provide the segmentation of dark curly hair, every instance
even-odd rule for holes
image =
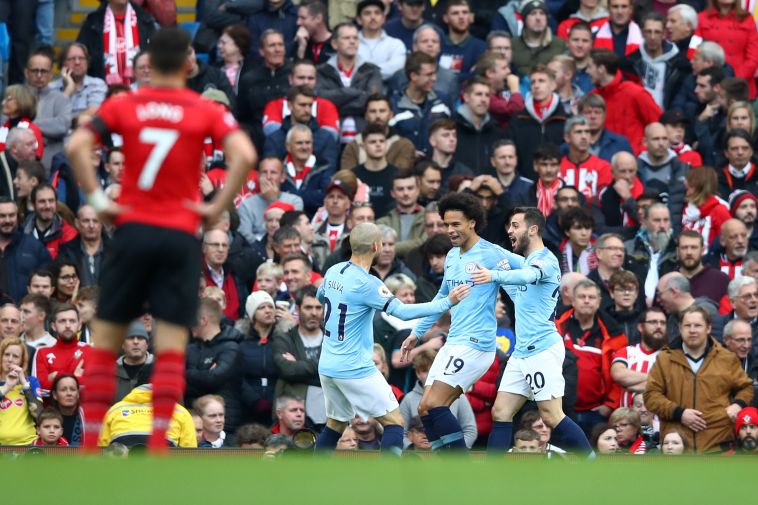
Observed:
[[[439,203],[439,214],[444,218],[446,211],[461,211],[467,219],[475,221],[476,224],[475,229],[479,234],[486,224],[486,217],[485,212],[478,198],[469,193],[450,193],[442,198]]]

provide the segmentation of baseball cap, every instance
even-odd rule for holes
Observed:
[[[333,179],[329,185],[326,190],[325,195],[335,189],[340,190],[344,194],[352,201],[354,196],[354,193],[348,184],[344,181],[340,179]]]
[[[127,330],[127,337],[140,337],[146,340],[149,340],[149,336],[145,328],[145,327],[141,321],[135,320],[130,323]]]
[[[747,424],[750,424],[758,426],[758,408],[750,406],[744,408],[739,412],[735,421],[735,434],[739,434],[741,427]]]
[[[356,13],[357,17],[361,14],[363,9],[369,6],[377,6],[383,13],[385,10],[385,3],[381,0],[362,0],[357,4]]]
[[[268,212],[270,210],[275,209],[279,209],[285,212],[292,211],[296,209],[292,204],[279,200],[277,200],[266,207],[264,212]]]
[[[221,104],[230,109],[230,101],[225,92],[221,90],[214,88],[209,88],[202,93],[202,97]]]
[[[546,14],[548,14],[548,9],[545,3],[541,0],[529,0],[521,6],[521,14],[525,19],[529,14],[535,10],[542,10]]]
[[[688,117],[684,115],[681,111],[666,111],[659,117],[659,122],[665,125],[688,124],[690,121]]]

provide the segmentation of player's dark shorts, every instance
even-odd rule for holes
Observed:
[[[116,323],[128,323],[148,310],[155,319],[189,327],[195,324],[198,301],[198,293],[201,264],[201,244],[196,237],[181,231],[135,223],[128,223],[118,228],[114,235],[109,254],[104,264],[100,279],[100,292],[97,312],[100,319]]]

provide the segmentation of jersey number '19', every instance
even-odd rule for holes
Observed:
[[[144,165],[138,181],[138,185],[139,189],[146,191],[150,190],[153,186],[159,171],[162,166],[163,162],[179,137],[179,132],[176,130],[160,128],[146,127],[140,130],[139,139],[141,143],[154,145]]]
[[[344,334],[345,324],[346,315],[347,315],[348,306],[341,302],[338,306],[339,311],[338,328],[338,341],[343,341],[345,336]],[[332,308],[332,304],[329,298],[325,298],[326,309],[325,322],[325,326],[328,322],[331,314]],[[324,332],[327,337],[332,336],[329,330],[325,328]]]

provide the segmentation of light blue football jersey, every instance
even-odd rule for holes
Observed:
[[[529,255],[520,267],[506,271],[501,269],[492,272],[492,281],[498,285],[502,285],[514,303],[516,324],[516,343],[513,356],[519,358],[527,357],[545,350],[561,340],[554,322],[554,313],[558,297],[561,277],[559,263],[551,251],[544,247]]]
[[[435,300],[448,296],[449,290],[465,283],[472,285],[471,294],[451,309],[451,324],[447,339],[447,344],[464,345],[483,351],[494,351],[496,347],[497,323],[495,315],[495,308],[499,286],[495,283],[474,286],[471,277],[479,264],[485,269],[497,271],[521,267],[523,258],[481,238],[468,252],[462,253],[460,247],[455,247],[449,251],[444,263],[444,278]],[[424,335],[438,318],[428,316],[416,325],[414,332],[419,338]]]
[[[433,314],[437,317],[450,308],[449,298],[445,297],[428,303],[407,305],[396,299],[382,281],[354,263],[342,262],[333,266],[326,272],[323,283],[317,291],[317,297],[324,305],[324,337],[319,362],[319,373],[332,378],[349,379],[364,378],[377,372],[372,357],[374,340],[373,335],[373,322],[375,311],[380,310],[404,320],[419,318]]]

